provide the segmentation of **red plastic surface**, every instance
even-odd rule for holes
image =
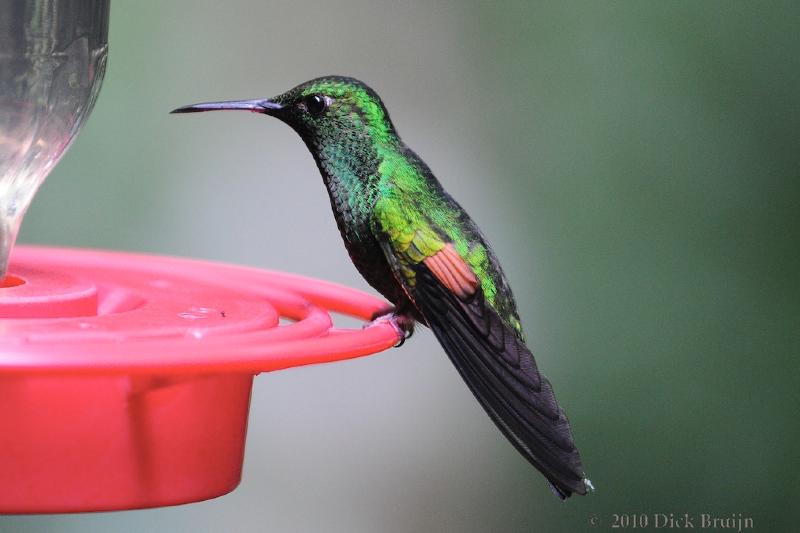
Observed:
[[[65,512],[139,508],[197,501],[227,493],[238,484],[241,474],[252,376],[260,372],[365,355],[387,349],[398,342],[397,334],[388,323],[352,330],[333,328],[329,310],[366,320],[387,303],[359,291],[289,274],[184,259],[93,251],[17,246],[7,280],[0,293],[0,513]]]

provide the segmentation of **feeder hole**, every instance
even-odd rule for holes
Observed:
[[[0,283],[0,288],[7,288],[19,286],[24,284],[25,280],[19,277],[9,274],[4,277]]]

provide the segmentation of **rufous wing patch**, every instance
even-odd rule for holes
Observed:
[[[452,243],[448,243],[440,250],[431,256],[424,259],[423,262],[440,282],[459,298],[463,299],[474,294],[477,290],[479,283],[476,277],[469,266],[456,251]]]

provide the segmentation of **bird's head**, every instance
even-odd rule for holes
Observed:
[[[190,105],[176,109],[171,113],[189,113],[222,110],[242,110],[269,115],[278,118],[296,130],[311,148],[342,142],[349,144],[364,142],[375,143],[396,143],[396,134],[387,111],[377,93],[362,82],[352,78],[337,76],[326,76],[307,81],[273,98],[265,99],[213,102]]]

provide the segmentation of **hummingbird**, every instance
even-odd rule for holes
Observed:
[[[401,140],[379,95],[362,81],[342,76],[326,76],[307,81],[273,98],[201,103],[177,108],[171,113],[189,113],[223,110],[242,110],[276,117],[296,131],[312,154],[328,192],[334,217],[352,262],[366,281],[394,305],[372,319],[389,322],[397,331],[402,343],[413,333],[416,322],[429,327],[482,407],[517,450],[544,475],[554,493],[563,499],[593,488],[583,471],[581,457],[575,445],[567,416],[556,400],[550,382],[541,374],[527,345],[513,295],[494,252],[466,211],[445,191],[426,163]]]

